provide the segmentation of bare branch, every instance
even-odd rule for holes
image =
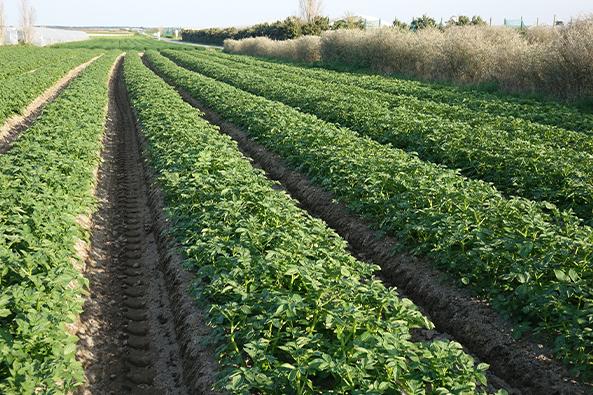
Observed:
[[[3,45],[5,40],[5,21],[4,4],[3,0],[0,0],[0,45]]]
[[[21,41],[26,44],[33,43],[34,33],[35,11],[33,7],[29,4],[29,0],[21,0],[20,4],[21,20],[21,25],[20,25],[22,36]]]
[[[302,19],[308,23],[312,22],[315,18],[321,16],[322,8],[323,4],[322,0],[299,0],[299,5],[300,15]]]

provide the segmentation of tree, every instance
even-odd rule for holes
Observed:
[[[20,6],[21,18],[21,30],[22,36],[21,41],[26,44],[32,43],[34,34],[34,29],[35,11],[33,7],[29,4],[29,0],[21,0]]]
[[[293,39],[302,36],[302,22],[298,17],[292,16],[286,19],[283,23],[283,27],[285,32],[285,39]]]
[[[303,20],[307,23],[311,23],[317,18],[321,16],[322,8],[322,0],[299,0],[299,5],[300,15]]]
[[[4,45],[5,35],[5,20],[4,7],[3,0],[0,0],[0,45]]]
[[[456,17],[452,17],[447,21],[446,26],[467,26],[471,25],[476,26],[483,26],[487,24],[480,16],[473,16],[471,19],[467,16],[460,15]]]
[[[334,30],[343,29],[365,29],[365,21],[360,17],[355,15],[351,12],[347,11],[341,19],[334,22],[332,27]]]
[[[487,25],[487,22],[480,16],[473,16],[471,20],[471,25],[478,26],[483,26]]]
[[[469,17],[464,15],[460,15],[456,17],[452,17],[446,22],[447,26],[465,26],[470,25],[471,21]]]
[[[437,23],[435,19],[427,16],[428,15],[423,15],[422,17],[414,18],[411,23],[410,28],[411,30],[415,31],[427,28],[435,28],[437,27]]]
[[[302,35],[321,35],[321,33],[330,29],[330,22],[328,17],[317,16],[317,17],[302,26]]]
[[[393,22],[393,27],[403,30],[407,30],[410,29],[410,26],[406,23],[396,18],[395,18]]]

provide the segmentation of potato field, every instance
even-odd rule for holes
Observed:
[[[257,58],[135,36],[128,38],[100,38],[46,48],[24,46],[0,47],[0,393],[5,394],[574,394],[593,394],[593,115],[565,104],[377,75],[339,71]]]

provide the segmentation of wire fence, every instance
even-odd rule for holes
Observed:
[[[568,21],[559,20],[554,14],[553,18],[536,18],[535,20],[531,19],[529,23],[521,16],[517,18],[503,18],[503,26],[514,28],[523,29],[535,26],[561,26],[572,22],[572,18]],[[362,19],[365,30],[378,28],[388,26],[382,19],[372,19],[364,18]],[[497,23],[493,18],[488,18],[486,19],[482,19],[487,25],[494,26],[500,24],[500,19]],[[437,26],[442,27],[447,26],[447,21],[441,18],[440,23],[437,20]]]

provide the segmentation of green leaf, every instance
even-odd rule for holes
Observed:
[[[570,282],[570,277],[563,271],[559,269],[554,269],[554,272],[557,279],[564,282]]]

